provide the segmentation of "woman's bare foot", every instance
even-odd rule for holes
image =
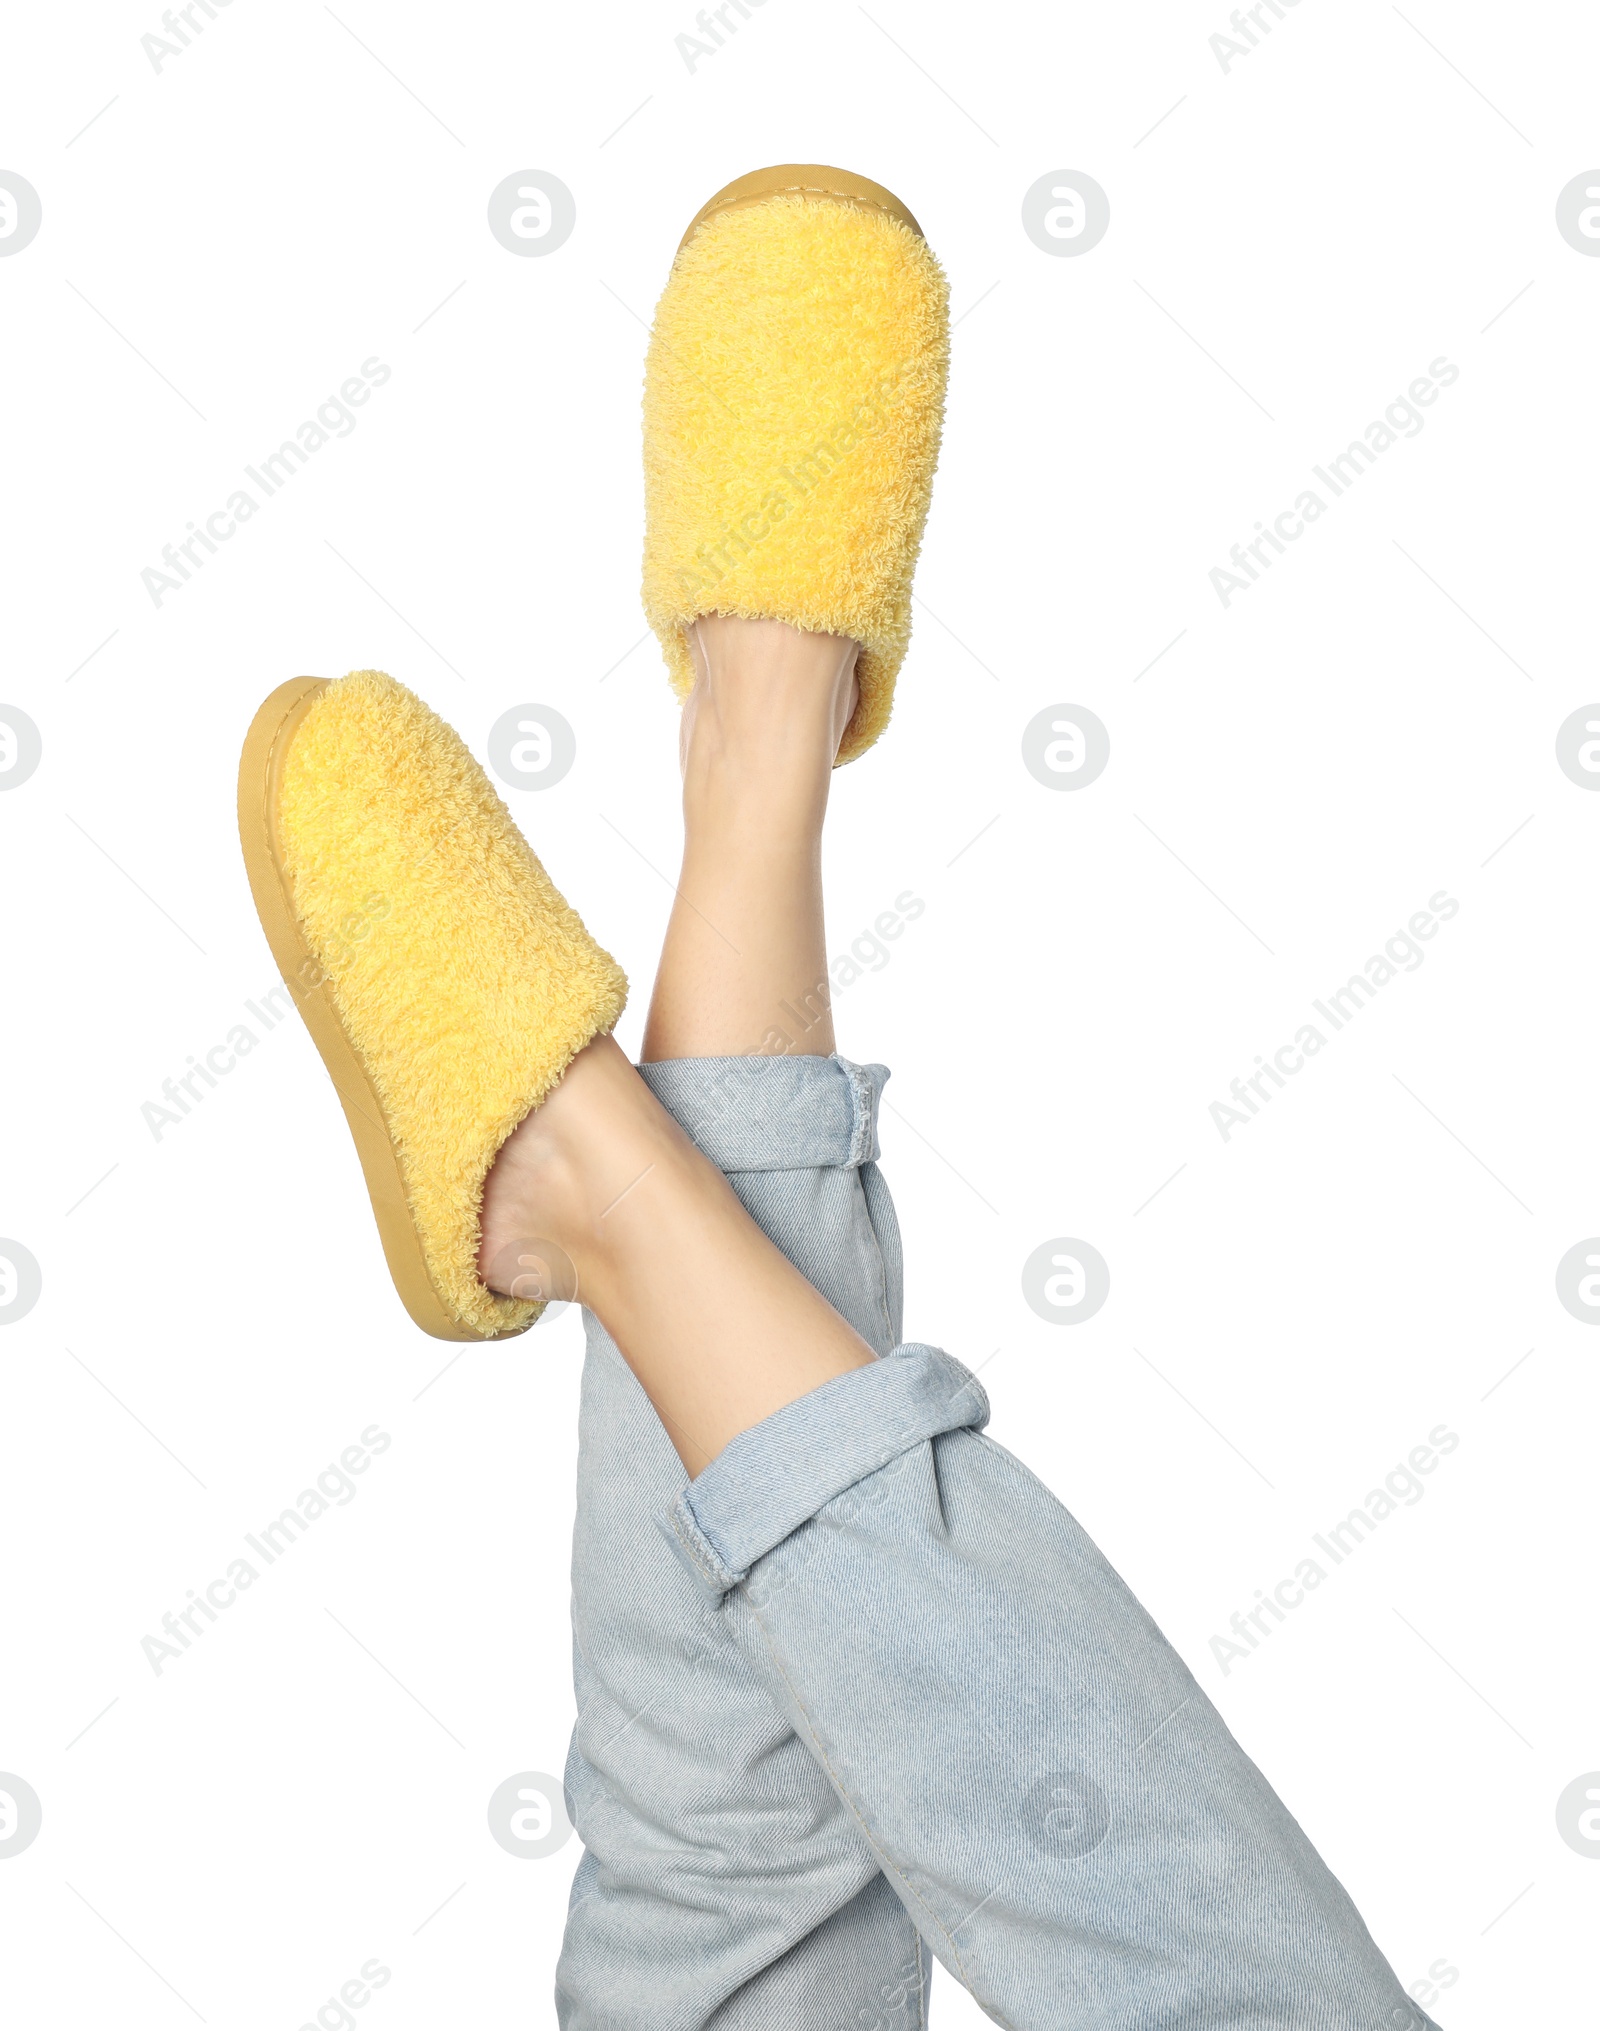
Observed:
[[[835,1376],[873,1360],[872,1352],[754,1225],[728,1184],[656,1101],[614,1041],[603,1037],[578,1054],[553,1092],[509,1137],[485,1181],[479,1266],[487,1283],[509,1294],[581,1297],[600,1318],[646,1390],[691,1475],[709,1462],[733,1436]],[[570,1268],[577,1288],[516,1288],[523,1260]]]

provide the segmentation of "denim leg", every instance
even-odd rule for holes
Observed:
[[[1022,2031],[1423,2031],[1433,2023],[1403,1992],[1345,1893],[1138,1602],[1073,1519],[1020,1463],[981,1433],[988,1405],[974,1377],[938,1349],[904,1345],[880,1362],[837,1378],[741,1435],[679,1495],[662,1529],[816,1757],[932,1951],[995,2021]]]
[[[557,1980],[557,2014],[565,2031],[923,2031],[929,1956],[867,1842],[713,1605],[676,1557],[657,1526],[688,1480],[654,1411],[603,1328],[587,1314],[573,1569],[575,1675],[579,1715],[567,1767],[568,1806],[586,1849],[577,1870]],[[640,1068],[657,1096],[722,1171],[762,1229],[881,1355],[901,1332],[901,1257],[892,1206],[876,1167],[876,1103],[886,1072],[833,1058],[680,1060]]]

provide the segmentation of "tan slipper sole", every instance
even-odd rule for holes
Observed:
[[[752,171],[726,185],[700,208],[679,242],[680,252],[704,222],[723,212],[754,205],[778,195],[830,198],[884,212],[924,239],[920,225],[902,201],[889,189],[857,173],[826,165],[786,163]]]

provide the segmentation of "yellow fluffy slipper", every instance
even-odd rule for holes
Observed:
[[[241,758],[238,821],[251,890],[275,960],[334,1082],[359,1153],[391,1275],[412,1320],[440,1339],[491,1339],[523,1331],[543,1305],[494,1294],[477,1277],[483,1183],[502,1142],[555,1085],[576,1052],[614,1025],[626,1001],[626,979],[556,890],[478,765],[454,732],[409,691],[382,673],[364,670],[334,682],[300,677],[274,691],[255,716]]]
[[[747,175],[717,194],[690,225],[658,305],[647,358],[644,410],[646,505],[644,604],[680,699],[691,690],[695,674],[684,630],[701,613],[767,618],[858,639],[860,700],[840,750],[841,763],[859,755],[883,730],[909,637],[911,578],[925,522],[941,426],[948,357],[948,295],[945,279],[912,214],[888,190],[853,173],[815,165],[784,165]]]

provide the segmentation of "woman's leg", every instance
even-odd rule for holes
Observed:
[[[584,1844],[558,1974],[558,2009],[567,2031],[873,2031],[923,2031],[928,1955],[866,1841],[729,1629],[675,1555],[659,1525],[688,1479],[651,1405],[598,1320],[588,1313],[573,1558],[573,1626],[578,1717],[566,1774],[571,1813]],[[872,1159],[880,1069],[803,1056],[688,1059],[643,1067],[650,1088],[728,1179],[753,1219],[879,1353],[900,1338],[900,1256],[893,1213]]]
[[[1074,1521],[1020,1465],[976,1432],[987,1414],[981,1389],[959,1364],[930,1348],[902,1347],[884,1361],[752,1225],[735,1195],[607,1043],[582,1053],[553,1097],[513,1139],[486,1196],[486,1221],[501,1234],[548,1234],[573,1257],[592,1304],[643,1385],[694,1481],[679,1493],[669,1525],[683,1567],[788,1715],[931,1948],[997,2019],[1028,2031],[1070,2021],[1092,2031],[1156,2022],[1259,2031],[1398,2031],[1430,2022],[1405,1998],[1346,1897],[1178,1659]]]
[[[1347,1896],[1170,1646],[1086,1534],[1025,1467],[978,1432],[988,1410],[979,1384],[956,1362],[930,1348],[904,1347],[869,1371],[847,1374],[737,1439],[680,1497],[671,1523],[681,1554],[835,1786],[932,1950],[995,2019],[1020,2031],[1123,2031],[1134,2024],[1222,2031],[1419,2031],[1433,2022],[1407,1998]]]
[[[596,1241],[591,1213],[615,1180],[607,1169],[562,1212],[546,1194],[530,1209],[548,1232],[552,1212],[606,1322],[668,1425],[695,1472],[666,1521],[684,1568],[807,1746],[931,1949],[997,2020],[1023,2031],[1123,2031],[1131,2023],[1228,2027],[1226,2031],[1412,2031],[1431,2022],[1409,2003],[1345,1895],[1175,1654],[1073,1519],[1025,1469],[977,1432],[988,1412],[980,1387],[960,1364],[931,1348],[903,1346],[879,1361],[841,1318],[817,1334],[816,1292],[763,1266],[727,1282],[718,1261],[771,1248],[688,1138],[630,1197],[650,1207],[665,1242],[640,1227]],[[581,1133],[632,1107],[637,1138],[657,1105],[634,1073],[591,1050],[562,1125],[579,1169]],[[743,1429],[753,1403],[789,1399]]]
[[[688,1478],[646,1396],[591,1311],[581,1410],[573,1599],[577,1723],[567,1767],[567,1793],[583,1845],[558,1973],[558,2013],[567,2031],[923,2031],[930,1957],[854,1821],[658,1527]],[[824,975],[817,851],[832,734],[830,698],[849,685],[849,648],[750,623],[707,623],[715,665],[686,717],[686,841],[682,896],[661,960],[643,1077],[666,1110],[721,1172],[762,1230],[879,1355],[900,1339],[900,1253],[891,1204],[873,1161],[880,1071],[829,1058],[817,1003],[784,1026],[801,1035],[791,1055],[749,1055],[783,1001],[796,1010]],[[745,826],[764,751],[772,758],[763,829]],[[709,933],[708,917],[738,939]]]
[[[835,754],[855,706],[855,643],[839,637],[803,633],[783,623],[705,615],[688,631],[698,679],[681,719],[686,841],[678,892],[662,953],[642,1051],[646,1061],[782,1052],[825,1056],[835,1048],[828,998],[820,858],[821,836]]]

